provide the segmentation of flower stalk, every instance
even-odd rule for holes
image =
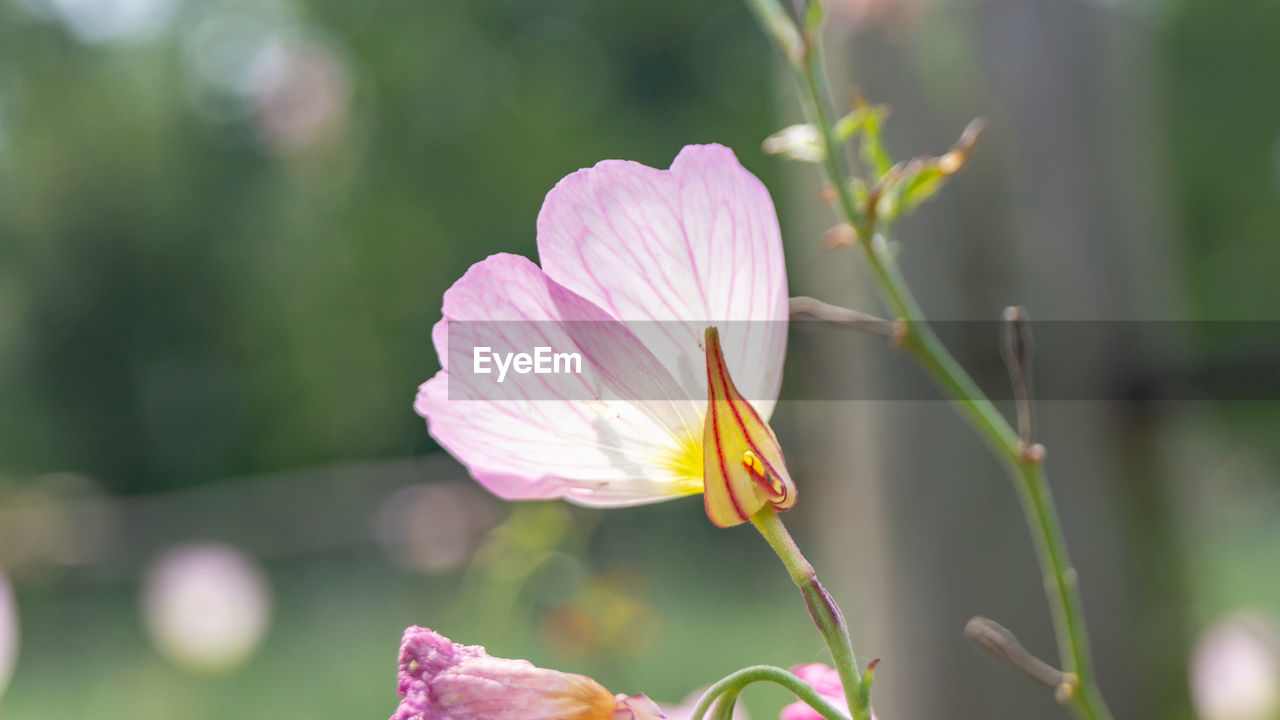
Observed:
[[[791,672],[777,666],[760,665],[743,668],[729,675],[712,685],[702,696],[691,715],[691,720],[704,720],[712,706],[719,701],[717,707],[723,708],[727,702],[730,712],[738,696],[745,687],[758,682],[769,682],[781,686],[814,709],[826,720],[849,720],[846,716],[826,699],[812,686]]]
[[[1059,700],[1070,705],[1078,716],[1090,720],[1110,720],[1111,715],[1096,685],[1076,573],[1070,562],[1065,541],[1043,467],[1043,451],[1037,446],[1028,446],[936,336],[913,297],[884,236],[876,228],[876,202],[871,202],[861,210],[848,180],[847,161],[834,127],[818,22],[811,19],[821,15],[811,8],[805,20],[803,52],[796,53],[784,44],[779,45],[799,83],[802,106],[817,129],[824,150],[823,167],[842,214],[856,230],[857,242],[872,272],[882,298],[903,327],[898,343],[914,356],[949,396],[957,409],[1004,462],[1017,489],[1042,569],[1046,593],[1050,604],[1063,671],[1077,680],[1071,692],[1059,693]],[[745,0],[757,18],[770,21],[763,25],[776,43],[781,40],[777,17],[783,11],[777,0]]]
[[[853,720],[869,720],[871,716],[863,681],[858,669],[847,625],[839,608],[819,581],[813,568],[801,552],[772,506],[766,506],[751,518],[752,522],[786,567],[794,583],[800,590],[811,615],[827,647],[840,678]]]

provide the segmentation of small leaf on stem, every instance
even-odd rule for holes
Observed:
[[[1030,653],[1007,628],[992,620],[976,615],[966,623],[964,635],[984,650],[991,657],[1025,673],[1029,676],[1060,692],[1062,687],[1068,680],[1067,675]]]
[[[1013,388],[1017,410],[1019,434],[1023,446],[1029,448],[1032,444],[1031,373],[1031,359],[1033,344],[1028,315],[1024,309],[1018,306],[1010,306],[1005,309],[1002,315],[1002,352]]]

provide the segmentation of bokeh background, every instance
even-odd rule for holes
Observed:
[[[472,263],[497,250],[534,254],[534,220],[543,196],[563,174],[613,156],[665,167],[684,143],[721,141],[772,188],[784,226],[793,291],[876,310],[854,257],[826,252],[817,236],[832,223],[808,166],[786,166],[759,151],[761,139],[798,116],[785,75],[745,9],[733,0],[472,0],[0,0],[0,579],[0,718],[381,718],[395,708],[395,654],[403,627],[418,623],[499,654],[593,675],[611,689],[675,701],[743,664],[820,661],[823,649],[786,577],[748,527],[716,532],[694,500],[603,514],[558,504],[500,505],[432,443],[410,406],[415,388],[438,368],[428,335],[444,289]],[[1185,402],[1142,380],[1147,367],[1216,374],[1276,358],[1276,333],[1227,320],[1280,320],[1280,42],[1280,6],[1271,0],[839,0],[828,23],[837,90],[858,86],[893,109],[887,140],[902,156],[944,150],[973,115],[991,120],[970,168],[900,230],[906,269],[931,316],[986,321],[1016,301],[1038,318],[1099,321],[1101,343],[1075,360],[1081,374],[1116,375],[1140,389],[1128,402],[1045,402],[1037,417],[1083,584],[1105,691],[1121,717],[1262,720],[1280,712],[1275,619],[1280,606],[1280,410],[1274,402]],[[1052,638],[1032,552],[1012,491],[974,437],[942,402],[784,402],[776,422],[805,496],[791,522],[846,607],[863,658],[882,657],[876,703],[883,717],[1059,717],[1049,693],[982,658],[960,636],[967,617],[986,613],[1012,627],[1033,651],[1052,658]],[[788,372],[817,385],[921,381],[900,357],[870,344],[851,357],[797,346]],[[1002,383],[995,345],[982,336],[957,348],[987,385]],[[746,697],[754,717],[774,717],[783,696],[755,689]],[[1198,320],[1198,325],[1103,321]]]

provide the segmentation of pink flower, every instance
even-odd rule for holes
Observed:
[[[1202,720],[1260,720],[1280,716],[1280,629],[1270,615],[1238,611],[1219,618],[1201,634],[1190,657],[1190,693],[1196,716]]]
[[[821,663],[812,663],[793,666],[791,672],[814,687],[818,693],[847,715],[849,711],[843,688],[837,670]],[[818,712],[805,703],[798,701],[784,707],[779,720],[825,720]],[[873,712],[872,719],[876,720]]]
[[[10,586],[1,568],[0,571],[0,696],[4,693],[17,659],[19,640],[19,621],[15,599]]]
[[[666,716],[658,705],[643,694],[629,697],[621,694],[616,697],[616,705],[611,720],[666,720]]]
[[[539,668],[526,661],[490,657],[482,647],[459,645],[428,629],[414,626],[405,631],[400,653],[399,691],[403,699],[390,720],[656,720],[663,717],[656,706],[644,696],[613,695],[597,682],[585,676]]]
[[[707,498],[708,513],[718,525],[738,524],[769,502],[783,509],[795,501],[795,491],[766,423],[776,401],[784,358],[788,315],[785,267],[775,211],[766,189],[725,147],[711,145],[684,147],[668,171],[612,159],[567,176],[548,194],[536,223],[541,267],[521,256],[498,254],[476,264],[445,293],[441,319],[432,333],[443,370],[420,387],[414,409],[427,420],[432,437],[459,459],[485,488],[506,499],[564,499],[587,506],[613,507],[647,503],[703,492],[709,467],[722,492]],[[513,374],[502,382],[475,358],[491,346],[532,350],[536,345],[581,355],[582,372],[564,377]],[[709,402],[744,420],[721,426],[723,441],[710,453],[703,453]],[[717,326],[717,342],[703,341],[706,329]]]

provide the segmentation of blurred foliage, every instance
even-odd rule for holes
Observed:
[[[1195,297],[1189,308],[1199,317],[1215,319],[1280,319],[1280,304],[1274,284],[1274,270],[1280,263],[1280,192],[1280,94],[1276,90],[1276,74],[1280,69],[1280,43],[1276,43],[1276,28],[1280,27],[1280,4],[1266,0],[1173,0],[1167,31],[1165,74],[1175,206],[1188,255],[1185,276]]]
[[[472,263],[495,251],[534,253],[534,221],[543,196],[561,176],[606,157],[623,157],[665,167],[684,143],[716,141],[735,147],[746,164],[767,178],[770,171],[756,148],[772,126],[768,48],[741,6],[719,0],[656,3],[524,2],[505,0],[459,3],[219,0],[176,5],[158,34],[82,44],[64,23],[40,16],[88,4],[6,0],[0,6],[0,392],[0,472],[73,469],[100,478],[111,490],[133,492],[340,458],[405,454],[431,447],[410,407],[415,387],[437,369],[429,338],[443,290]],[[348,99],[330,137],[302,148],[273,146],[251,91],[253,53],[275,41],[314,44],[334,58]]]
[[[1280,96],[1274,79],[1280,68],[1280,43],[1275,42],[1275,29],[1280,26],[1280,5],[1264,0],[1172,0],[1165,26],[1163,63],[1174,211],[1184,254],[1181,280],[1189,296],[1183,307],[1195,318],[1280,320],[1280,297],[1273,277],[1280,265],[1280,115]],[[1217,409],[1218,430],[1261,452],[1270,468],[1280,467],[1280,446],[1273,440],[1280,431],[1280,417],[1269,404],[1239,403]],[[1258,346],[1256,335],[1227,323],[1206,324],[1204,341],[1221,357],[1261,357],[1265,363],[1274,358],[1275,345]],[[1273,471],[1259,478],[1262,484],[1280,488]],[[1280,593],[1273,593],[1271,601],[1280,607]]]

